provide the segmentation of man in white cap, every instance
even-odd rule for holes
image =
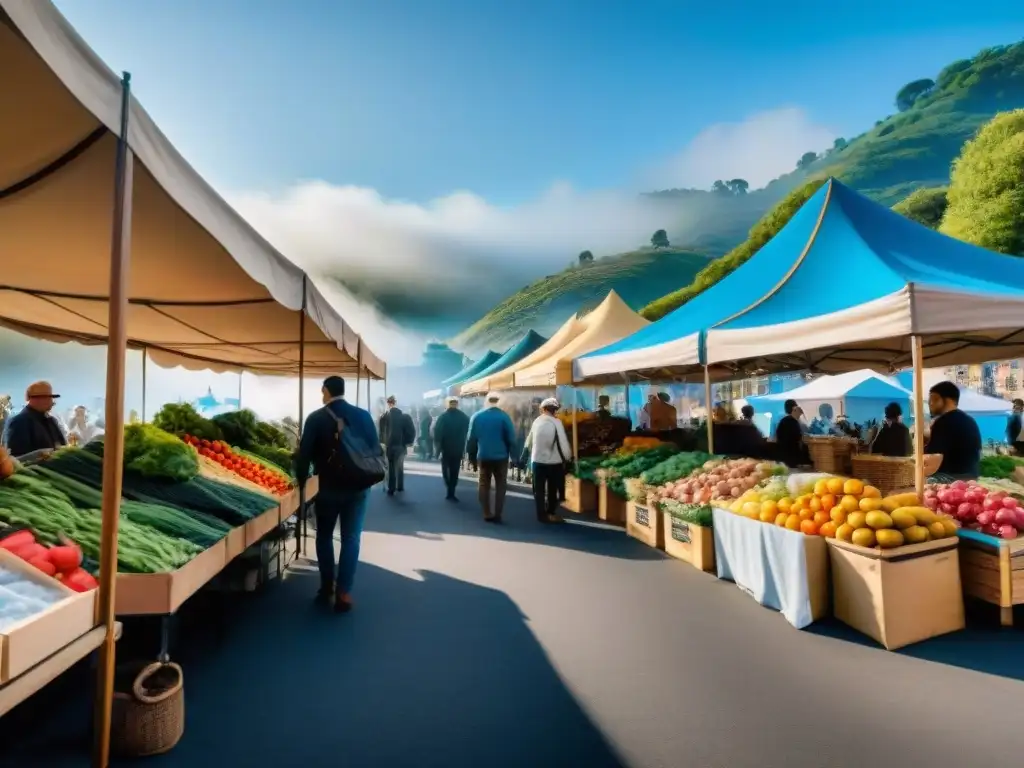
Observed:
[[[544,400],[540,405],[541,413],[533,423],[526,441],[526,448],[530,450],[533,478],[533,489],[538,520],[543,523],[558,523],[563,521],[557,513],[561,491],[564,487],[566,467],[572,454],[571,446],[563,424],[555,415],[560,407],[557,399],[552,397]]]
[[[66,444],[66,440],[59,424],[51,413],[59,394],[55,394],[50,383],[45,381],[31,383],[26,391],[26,406],[17,414],[9,418],[4,427],[2,443],[15,458],[41,451],[52,451]]]
[[[470,430],[467,451],[471,465],[479,468],[479,497],[485,521],[495,523],[501,522],[506,492],[510,457],[515,447],[515,431],[511,418],[498,405],[500,397],[495,391],[487,395],[485,408],[475,414],[470,421]],[[495,502],[492,514],[490,503],[490,492],[493,483],[495,493]]]
[[[448,398],[446,411],[438,417],[434,426],[433,447],[441,461],[442,473],[447,491],[446,500],[457,502],[456,491],[462,459],[465,453],[470,421],[469,417],[459,409],[459,399],[453,396]]]

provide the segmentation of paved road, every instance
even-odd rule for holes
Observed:
[[[552,768],[632,766],[639,768],[808,768],[1017,766],[1024,752],[1020,710],[1024,703],[1024,638],[1019,630],[980,629],[923,644],[906,653],[887,653],[835,625],[797,632],[780,615],[760,607],[733,586],[658,554],[617,531],[582,525],[543,527],[534,522],[528,501],[511,498],[505,527],[482,523],[467,486],[462,505],[446,505],[437,477],[409,477],[406,495],[392,499],[375,492],[356,590],[357,610],[344,618],[319,613],[309,603],[317,577],[293,570],[283,584],[238,609],[227,643],[186,660],[189,720],[185,739],[172,754],[146,761],[151,765],[309,766],[364,768]]]

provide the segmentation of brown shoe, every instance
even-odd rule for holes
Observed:
[[[549,524],[559,524],[565,522],[563,518],[555,514],[548,514],[539,519],[543,522]]]
[[[352,610],[353,606],[351,595],[340,593],[335,594],[334,607],[334,613],[346,613]]]

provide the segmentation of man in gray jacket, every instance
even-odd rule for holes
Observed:
[[[416,442],[416,430],[412,418],[398,408],[395,396],[389,396],[387,400],[388,408],[380,418],[378,428],[381,443],[385,451],[388,464],[388,473],[387,494],[392,497],[397,492],[404,492],[404,462],[409,448]]]

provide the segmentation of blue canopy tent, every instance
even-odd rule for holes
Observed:
[[[890,372],[912,365],[912,336],[920,341],[920,367],[972,363],[1024,355],[1024,260],[991,252],[930,230],[830,179],[766,246],[730,276],[755,281],[758,273],[746,270],[769,249],[784,243],[789,266],[779,281],[760,281],[761,297],[734,316],[712,322],[704,339],[707,364],[741,361],[740,368],[761,370],[807,369],[831,373],[868,368]]]
[[[496,361],[501,358],[501,354],[493,351],[488,351],[485,355],[478,360],[470,364],[449,378],[442,381],[438,390],[434,390],[424,396],[437,394],[442,396],[448,393],[451,388],[456,386],[477,376],[480,371],[490,366]]]
[[[488,366],[480,370],[471,378],[464,379],[462,383],[478,380],[485,383],[488,377],[518,363],[543,346],[549,340],[531,329],[515,344]],[[471,394],[464,390],[462,394]]]

